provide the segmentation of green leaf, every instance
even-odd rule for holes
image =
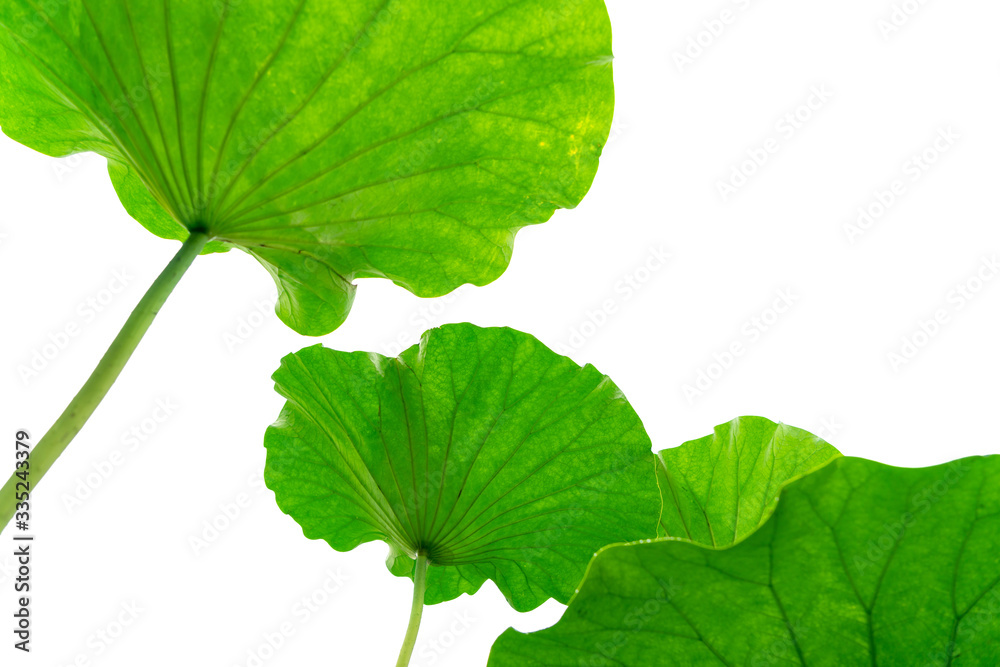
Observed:
[[[581,589],[558,625],[526,636],[509,629],[492,648],[490,667],[560,665],[616,666],[677,665],[803,665],[829,667],[884,665],[996,666],[1000,656],[1000,457],[971,458],[925,469],[900,469],[861,459],[842,458],[788,486],[771,519],[741,543],[721,551],[672,540],[608,547],[593,560]]]
[[[578,205],[593,180],[613,114],[610,23],[602,0],[483,0],[478,2],[427,0],[228,0],[179,2],[175,0],[5,0],[0,5],[0,125],[9,137],[54,157],[90,150],[107,157],[114,185],[128,212],[157,236],[183,241],[191,230],[205,231],[216,240],[209,250],[241,247],[263,263],[279,285],[278,315],[299,333],[324,334],[340,325],[350,310],[356,278],[385,277],[421,296],[440,296],[464,283],[487,284],[506,270],[518,228],[546,221],[556,209]]]
[[[787,483],[821,467],[840,455],[836,449],[821,439],[805,431],[759,417],[741,417],[715,428],[714,434],[660,452],[657,473],[663,504],[658,535],[684,538],[699,544],[716,547],[730,546],[756,530],[772,513],[781,490]]]
[[[393,360],[376,354],[336,352],[316,345],[286,357],[274,377],[278,392],[288,399],[277,422],[266,431],[266,484],[275,492],[279,507],[301,525],[306,537],[324,540],[342,552],[368,541],[385,540],[391,548],[388,566],[398,576],[411,576],[417,550],[427,553],[430,563],[426,603],[433,604],[473,592],[491,578],[516,610],[530,610],[551,597],[568,602],[595,551],[609,543],[653,536],[660,508],[650,442],[637,415],[611,380],[589,365],[582,367],[550,350],[531,336],[504,328],[481,328],[461,323],[426,332],[420,343]]]

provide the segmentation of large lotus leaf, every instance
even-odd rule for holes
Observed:
[[[658,535],[682,538],[707,546],[722,547],[732,545],[754,531],[769,517],[775,506],[781,489],[789,482],[817,469],[841,455],[836,449],[821,439],[805,431],[759,417],[740,417],[715,428],[714,434],[660,452],[657,469],[663,504]]]
[[[610,24],[603,0],[253,0],[4,0],[0,5],[0,127],[16,141],[55,157],[90,150],[107,157],[113,182],[128,212],[158,237],[184,240],[191,229],[209,232],[210,251],[240,246],[261,261],[279,284],[278,316],[302,334],[324,334],[339,326],[351,306],[354,278],[385,277],[421,296],[439,296],[464,283],[485,284],[497,278],[507,266],[517,229],[547,220],[557,208],[576,206],[591,184],[613,113]]]
[[[650,443],[638,417],[613,382],[590,365],[582,367],[546,348],[532,336],[504,328],[480,328],[462,323],[428,331],[419,343],[393,360],[376,354],[336,352],[316,345],[286,357],[274,377],[278,392],[288,399],[277,422],[266,431],[266,483],[275,493],[279,507],[299,523],[307,537],[324,540],[341,552],[376,539],[390,544],[389,570],[400,576],[412,576],[416,552],[426,552],[430,564],[425,602],[432,604],[477,591],[486,579],[492,579],[515,609],[528,611],[551,597],[566,603],[572,595],[594,553],[608,543],[654,536],[660,504]]]
[[[842,458],[787,486],[772,517],[757,531],[732,548],[717,550],[675,540],[608,547],[595,558],[580,589],[560,623],[527,636],[509,629],[492,648],[490,667],[527,667],[571,665],[645,667],[651,665],[730,666],[807,665],[811,667],[912,666],[994,667],[1000,660],[1000,456],[967,459],[925,469],[900,469],[865,460]]]

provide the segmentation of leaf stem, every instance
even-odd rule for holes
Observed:
[[[31,492],[88,420],[114,383],[173,289],[209,240],[205,233],[192,232],[179,251],[142,298],[101,360],[86,382],[57,420],[31,451],[29,480]],[[15,487],[19,479],[13,474],[0,491],[0,532],[10,522],[15,512]]]
[[[414,569],[414,591],[409,624],[399,656],[396,667],[407,667],[414,649],[420,625],[424,603],[424,598],[426,590],[426,581],[428,566],[427,555],[422,551],[418,551]]]

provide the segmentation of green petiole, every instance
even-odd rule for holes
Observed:
[[[398,659],[396,667],[408,667],[415,645],[421,620],[425,597],[427,572],[429,563],[426,554],[422,551],[417,553],[414,569],[414,591],[410,617],[408,627]]]
[[[32,491],[88,420],[111,388],[165,302],[179,281],[210,239],[205,233],[193,232],[172,260],[154,282],[131,314],[123,327],[87,381],[48,431],[31,451],[29,481]],[[9,524],[15,512],[15,487],[19,479],[13,474],[0,491],[0,531]]]

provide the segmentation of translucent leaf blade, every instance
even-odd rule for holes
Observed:
[[[317,346],[286,357],[275,378],[279,392],[288,400],[279,420],[265,435],[268,452],[266,483],[275,491],[279,506],[302,526],[307,537],[324,540],[342,552],[369,540],[385,540],[392,548],[389,565],[395,575],[409,576],[417,549],[427,552],[431,564],[426,602],[435,603],[476,591],[486,579],[492,579],[517,610],[532,609],[548,599],[569,600],[593,552],[609,543],[653,536],[660,505],[649,441],[637,416],[611,381],[591,366],[582,367],[552,352],[530,336],[508,329],[482,329],[469,325],[449,325],[426,333],[421,343],[395,359],[361,353],[339,353]]]
[[[0,5],[0,125],[8,136],[52,156],[95,150],[117,166],[114,183],[127,210],[155,235],[182,240],[191,229],[206,230],[219,241],[212,250],[235,246],[252,252],[276,276],[297,277],[279,286],[278,315],[301,333],[325,334],[347,317],[355,278],[385,277],[421,296],[440,296],[465,283],[482,285],[496,279],[508,266],[517,230],[547,220],[556,209],[576,206],[590,187],[614,112],[610,25],[603,1],[495,0],[476,2],[413,0],[186,2],[175,0],[68,0],[58,3],[11,0]],[[295,265],[309,260],[323,269],[305,272]],[[299,280],[314,274],[321,285]]]
[[[732,548],[717,550],[675,540],[609,547],[596,556],[579,591],[561,621],[551,628],[527,635],[508,630],[493,647],[490,667],[532,667],[574,664],[627,667],[655,664],[712,665],[950,665],[989,666],[1000,662],[1000,456],[966,459],[931,468],[901,469],[861,459],[841,458],[786,487],[772,517],[760,529]]]
[[[657,475],[663,501],[658,535],[687,539],[706,546],[721,547],[729,546],[753,532],[769,517],[777,502],[780,491],[786,484],[825,465],[841,454],[832,446],[806,431],[758,417],[740,417],[715,428],[713,435],[685,443],[679,447],[662,450],[658,456]]]

